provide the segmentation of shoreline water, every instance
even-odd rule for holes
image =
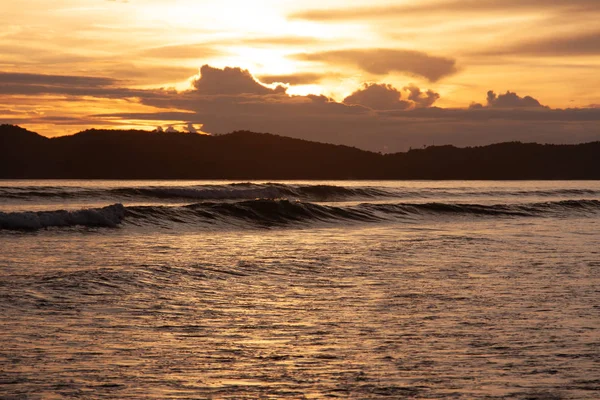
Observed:
[[[136,187],[127,182],[45,185],[30,181],[14,186],[0,184],[0,213],[21,208],[46,212],[78,205],[87,192],[94,192],[86,207],[109,207],[119,195],[126,213],[133,213],[115,228],[73,226],[24,231],[0,230],[0,323],[4,326],[0,341],[0,397],[189,398],[360,398],[595,399],[600,391],[600,358],[596,344],[600,325],[597,303],[600,286],[600,253],[597,248],[600,209],[579,207],[575,201],[600,202],[599,182],[434,182],[334,183],[323,186],[321,182],[251,183],[196,182],[190,185],[196,191],[271,190],[275,187],[302,197],[284,200],[232,198],[210,199],[156,197],[156,191],[183,186],[169,182],[142,183]],[[378,221],[348,220],[298,222],[308,209],[318,214],[327,210],[382,212],[381,208],[407,203],[419,212]],[[515,210],[536,203],[542,216],[457,213],[460,203]],[[303,211],[286,223],[278,219],[289,207]],[[215,224],[209,224],[208,210],[225,212]],[[70,195],[30,196],[57,189],[66,190]],[[253,219],[269,216],[277,223],[257,226]],[[444,211],[424,211],[431,204],[444,204]]]

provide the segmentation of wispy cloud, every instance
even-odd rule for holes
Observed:
[[[377,6],[316,9],[296,12],[289,15],[290,19],[300,19],[320,21],[362,20],[376,18],[387,19],[401,17],[412,17],[425,14],[430,15],[434,14],[445,15],[459,13],[469,14],[494,12],[501,13],[509,13],[527,11],[554,11],[564,13],[582,12],[587,11],[598,12],[598,2],[594,0],[454,0],[450,1],[430,1],[412,2],[400,5],[385,5]]]
[[[424,77],[431,81],[436,81],[457,72],[456,61],[450,58],[436,56],[432,56],[424,52],[409,50],[383,49],[349,49],[347,50],[336,50],[311,53],[298,54],[294,56],[298,60],[321,62],[336,65],[353,65],[369,73],[377,75],[384,75],[393,72],[397,72]]]
[[[9,84],[20,85],[44,85],[53,86],[86,87],[102,87],[111,86],[117,84],[118,80],[111,78],[102,77],[80,76],[56,75],[22,73],[6,72],[0,72],[0,84],[5,85]]]
[[[539,56],[548,56],[552,57],[563,56],[579,56],[600,55],[600,31],[594,32],[586,32],[568,35],[554,35],[538,39],[521,41],[513,45],[503,46],[497,46],[477,53],[484,55],[516,55]]]
[[[150,57],[164,59],[205,59],[211,57],[215,57],[227,54],[223,51],[210,46],[205,43],[194,43],[192,44],[183,44],[159,46],[145,49],[139,52],[139,54],[145,57]]]

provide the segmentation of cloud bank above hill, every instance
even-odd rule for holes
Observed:
[[[14,95],[56,95],[119,99],[147,107],[144,112],[115,112],[86,115],[87,120],[99,123],[136,120],[141,121],[163,121],[167,124],[187,126],[201,126],[204,132],[222,134],[237,130],[252,130],[317,141],[349,145],[376,151],[393,152],[430,144],[478,145],[516,140],[525,142],[572,143],[600,140],[600,108],[554,109],[544,106],[535,98],[509,91],[499,95],[492,91],[487,92],[484,104],[475,103],[469,108],[440,108],[434,106],[441,95],[432,89],[425,89],[409,84],[401,88],[382,82],[366,82],[340,102],[323,95],[290,96],[285,86],[261,84],[248,70],[235,67],[217,68],[204,64],[189,90],[183,91],[151,89],[133,89],[122,87],[120,81],[89,77],[42,75],[0,75],[0,83],[12,81],[11,85],[0,85],[0,93]],[[35,118],[11,115],[7,123],[36,124]]]

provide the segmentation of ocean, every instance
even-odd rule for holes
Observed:
[[[99,398],[124,399],[386,399],[600,399],[600,181],[346,181],[324,182],[90,181],[0,181],[0,398],[25,399]]]

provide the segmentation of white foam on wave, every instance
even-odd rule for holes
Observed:
[[[54,211],[24,212],[4,213],[0,211],[0,229],[17,230],[35,230],[52,227],[65,227],[76,226],[99,227],[114,227],[121,223],[125,215],[125,207],[121,204],[116,204],[105,207],[85,209],[73,211],[61,210]]]

